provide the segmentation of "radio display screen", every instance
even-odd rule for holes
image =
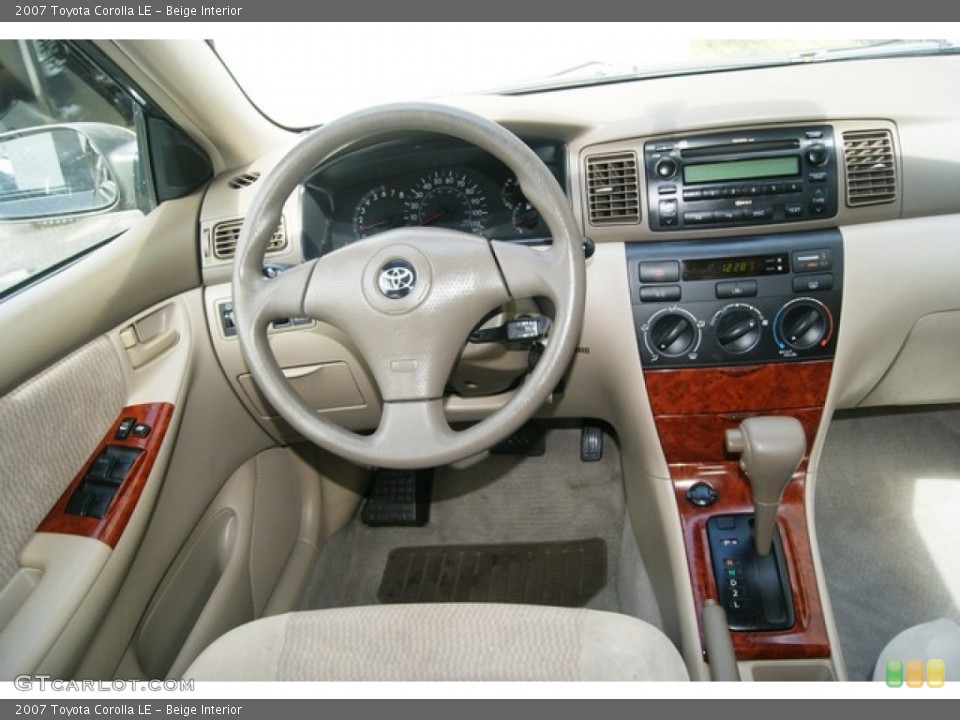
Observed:
[[[687,260],[683,262],[683,281],[700,280],[706,280],[779,274],[788,273],[788,263],[785,253],[775,255],[765,255]]]
[[[798,176],[800,171],[800,161],[798,156],[785,156],[787,157],[764,158],[692,164],[686,164],[683,168],[683,178],[685,183],[697,183],[718,182],[776,177],[783,176]]]

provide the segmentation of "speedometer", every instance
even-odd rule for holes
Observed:
[[[466,172],[454,169],[432,171],[420,177],[409,191],[409,198],[404,202],[406,224],[416,226],[433,226],[449,228],[480,235],[486,230],[489,213],[487,196],[479,184]]]

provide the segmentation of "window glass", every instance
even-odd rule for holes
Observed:
[[[131,95],[69,44],[61,41],[0,40],[0,293],[6,293],[126,231],[154,207],[153,195],[141,157],[138,129],[140,108]]]

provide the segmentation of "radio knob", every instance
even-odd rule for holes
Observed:
[[[825,306],[818,301],[806,299],[794,301],[781,309],[777,319],[776,326],[777,336],[779,341],[796,350],[803,350],[811,348],[825,340],[832,328],[832,324]]]
[[[750,351],[759,343],[765,321],[759,311],[750,305],[730,305],[719,312],[712,323],[715,329],[716,340],[722,349],[731,354],[742,354]]]
[[[676,174],[678,170],[678,164],[674,159],[667,157],[657,161],[654,167],[654,171],[658,177],[665,180],[673,178]]]
[[[698,330],[688,317],[674,312],[662,315],[654,321],[650,329],[648,338],[653,350],[667,357],[678,357],[692,349],[696,342]]]
[[[825,165],[829,158],[829,152],[825,145],[819,143],[811,145],[807,150],[806,157],[809,163],[815,167],[819,167]]]

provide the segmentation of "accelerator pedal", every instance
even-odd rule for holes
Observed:
[[[380,468],[376,470],[361,513],[361,522],[372,527],[398,527],[423,526],[428,522],[431,498],[433,470],[397,470]]]

